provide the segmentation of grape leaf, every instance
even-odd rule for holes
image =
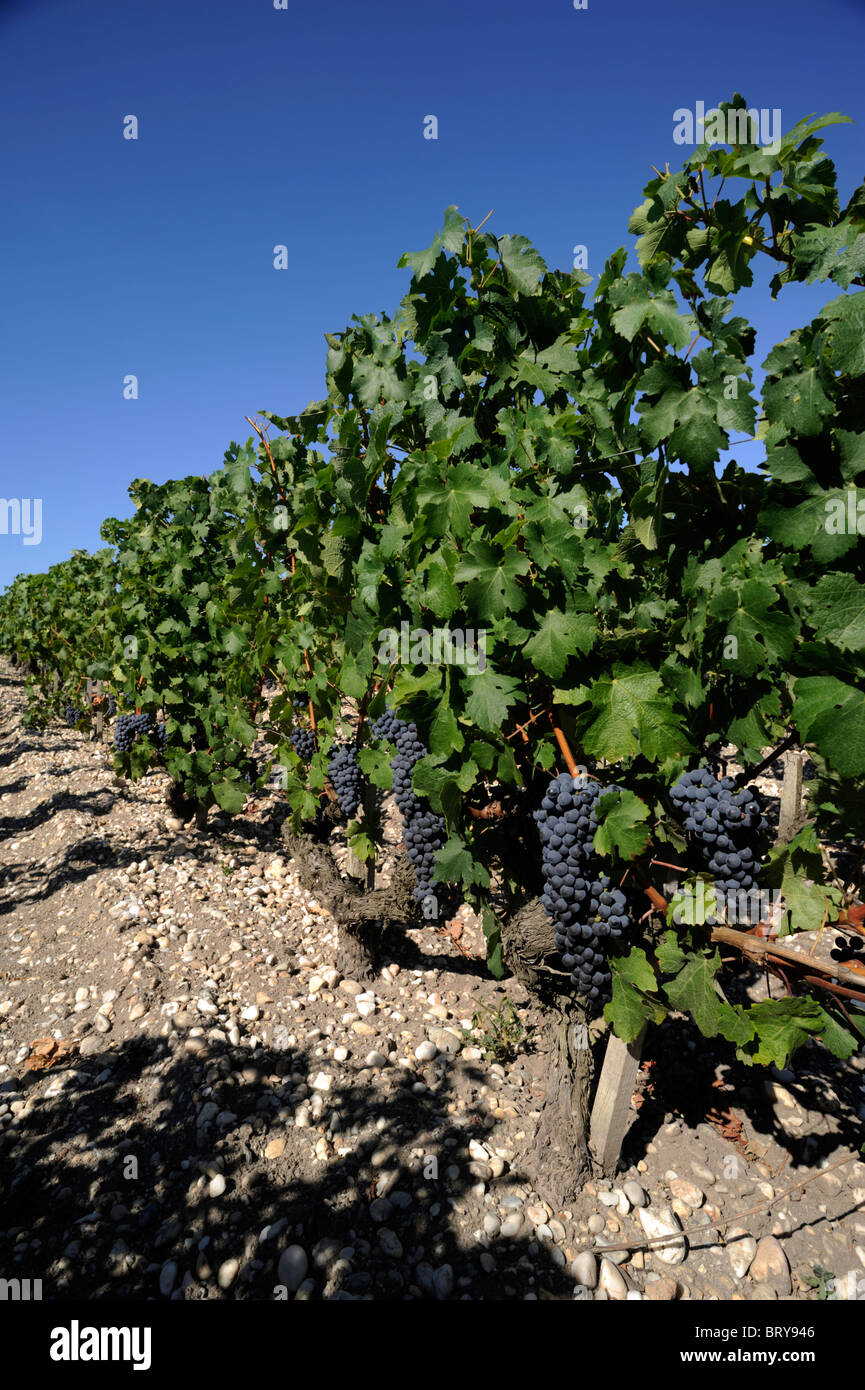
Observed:
[[[649,995],[656,987],[655,975],[643,949],[633,947],[628,956],[613,958],[610,963],[612,978],[612,1000],[605,1006],[604,1015],[618,1037],[626,1043],[633,1043],[647,1022],[661,1023],[666,1015],[666,1010],[660,1000]]]
[[[646,804],[632,792],[626,789],[620,792],[612,791],[605,792],[599,797],[596,808],[599,824],[594,836],[594,848],[601,856],[613,856],[623,860],[631,859],[644,851],[650,839],[647,823],[650,813]]]
[[[756,1037],[756,1045],[746,1049],[740,1047],[736,1054],[742,1059],[764,1065],[773,1064],[783,1070],[795,1051],[812,1036],[821,1032],[824,1026],[823,1009],[816,1001],[798,997],[769,1000],[751,1006],[746,1015],[753,1027]]]

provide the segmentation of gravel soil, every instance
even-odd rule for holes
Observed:
[[[836,1296],[865,1299],[865,1165],[856,1159],[823,1174],[820,1170],[856,1153],[865,1138],[864,1056],[840,1064],[815,1043],[799,1053],[792,1072],[757,1075],[674,1016],[648,1037],[620,1172],[614,1181],[588,1182],[570,1210],[556,1210],[525,1179],[522,1162],[544,1100],[545,1055],[535,1013],[516,980],[494,981],[485,972],[480,924],[464,908],[448,927],[390,928],[382,945],[383,968],[371,987],[339,976],[333,919],[300,887],[278,837],[281,807],[275,793],[260,797],[232,822],[213,815],[205,832],[182,826],[166,808],[167,777],[157,771],[134,785],[116,779],[108,745],[57,725],[39,733],[25,730],[23,680],[7,664],[0,667],[0,1278],[42,1279],[44,1299],[815,1299],[833,1276]],[[472,1020],[512,1003],[523,1034],[514,1056],[494,1059]],[[681,1228],[688,1237],[654,1253],[637,1249],[648,1235]],[[712,1224],[757,1207],[734,1227],[722,1241]],[[765,997],[766,983],[756,973],[748,986],[752,998]]]

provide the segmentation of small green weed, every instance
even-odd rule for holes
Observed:
[[[515,1058],[527,1034],[511,1000],[505,997],[497,1010],[483,1004],[473,1015],[472,1028],[462,1030],[466,1039],[473,1039],[480,1046],[487,1061],[506,1062]],[[473,1037],[479,1030],[483,1030],[478,1038]]]

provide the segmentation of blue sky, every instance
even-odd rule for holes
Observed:
[[[45,569],[77,547],[96,549],[103,517],[129,514],[128,483],[140,475],[157,481],[218,468],[227,444],[252,434],[245,415],[295,412],[324,393],[324,332],[344,329],[353,312],[394,311],[409,279],[395,264],[402,252],[428,246],[452,202],[476,225],[493,208],[492,229],[529,236],[550,266],[570,267],[574,244],[586,244],[592,274],[615,247],[633,245],[625,226],[654,165],[678,167],[689,151],[672,142],[674,109],[729,99],[738,89],[752,106],[782,109],[784,129],[808,112],[843,111],[858,123],[823,132],[844,199],[863,177],[865,2],[858,0],[727,0],[723,7],[682,5],[675,0],[592,0],[579,12],[570,0],[500,0],[496,3],[289,0],[285,11],[268,0],[86,0],[0,0],[0,140],[4,197],[1,230],[5,364],[0,379],[0,497],[43,498],[42,542],[0,534],[0,588],[20,571]],[[739,303],[758,328],[756,360],[836,293],[831,286],[790,287],[773,306],[764,287],[769,275]],[[140,380],[139,400],[123,400],[123,378],[131,372]],[[290,269],[273,269],[273,246],[288,245]],[[123,117],[138,117],[139,140],[123,140]],[[439,140],[423,139],[423,118],[438,116]]]

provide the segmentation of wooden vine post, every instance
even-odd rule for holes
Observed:
[[[779,823],[779,841],[785,843],[791,840],[799,827],[802,804],[804,753],[798,750],[784,753],[784,773],[781,793]]]
[[[362,881],[369,892],[375,888],[375,860],[364,861],[358,858],[349,847],[347,863],[347,871],[354,878]],[[369,815],[374,799],[374,795],[371,788],[365,786],[363,796],[363,810],[365,815]]]
[[[646,1029],[645,1024],[637,1038],[628,1045],[611,1032],[609,1037],[590,1119],[589,1148],[592,1157],[606,1176],[611,1177],[615,1174],[630,1118],[630,1103],[635,1088]]]
[[[103,684],[100,679],[96,684],[96,688],[98,700],[96,708],[96,720],[95,737],[98,742],[103,741],[104,727],[105,722],[104,717]]]

